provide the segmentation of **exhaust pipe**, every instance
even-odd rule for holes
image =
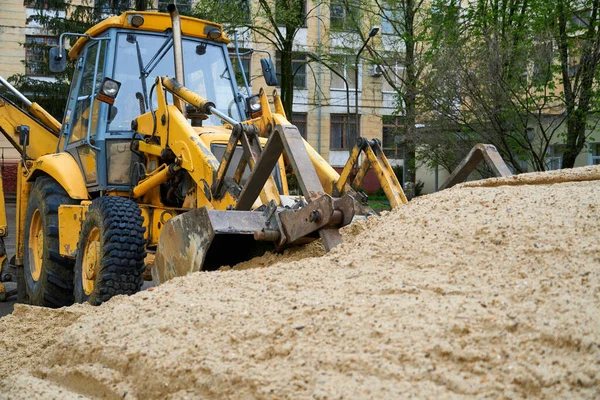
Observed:
[[[181,25],[180,16],[177,10],[176,5],[171,3],[167,8],[172,21],[173,48],[175,71],[175,78],[180,85],[185,86],[185,81],[183,57]],[[183,101],[175,96],[176,107],[177,106],[185,117],[185,105]]]

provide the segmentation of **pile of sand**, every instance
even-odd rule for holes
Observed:
[[[396,211],[344,229],[345,243],[322,257],[317,246],[282,256],[269,255],[245,264],[244,269],[195,274],[130,297],[119,297],[98,308],[78,307],[55,311],[18,307],[16,313],[0,320],[0,345],[15,343],[1,356],[17,369],[0,371],[0,398],[92,396],[111,398],[402,398],[412,396],[423,398],[476,397],[599,398],[600,369],[600,181],[487,187],[460,187],[420,198]],[[268,268],[250,268],[274,263]]]

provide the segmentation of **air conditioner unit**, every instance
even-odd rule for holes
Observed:
[[[382,75],[383,73],[383,67],[380,65],[373,65],[371,66],[370,67],[370,76],[374,77],[378,77]]]

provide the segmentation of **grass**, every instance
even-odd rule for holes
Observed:
[[[383,211],[387,211],[391,210],[391,208],[388,200],[371,200],[371,198],[369,198],[369,206],[370,206],[377,212]]]

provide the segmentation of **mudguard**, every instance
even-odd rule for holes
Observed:
[[[89,199],[89,194],[82,174],[79,166],[73,157],[69,153],[62,152],[42,156],[35,160],[26,181],[32,181],[43,173],[47,174],[57,181],[67,192],[70,197],[74,199],[85,200]]]

